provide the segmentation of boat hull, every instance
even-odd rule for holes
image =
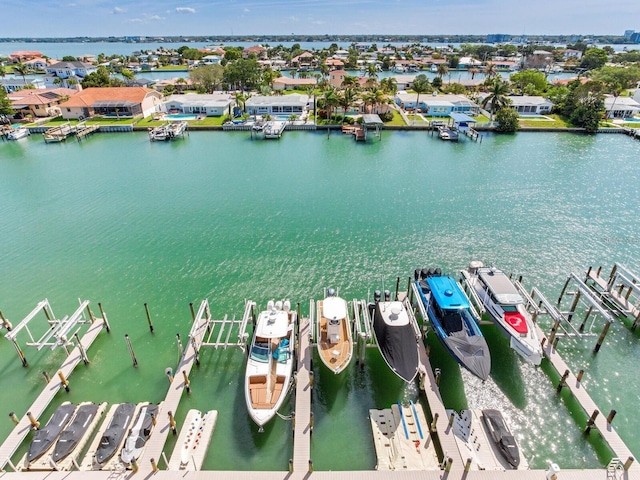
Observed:
[[[130,464],[140,456],[151,434],[153,428],[154,420],[157,415],[158,409],[157,405],[150,404],[142,407],[134,424],[126,440],[120,456],[121,460],[126,464]]]
[[[520,463],[519,449],[513,436],[507,426],[502,415],[498,410],[487,409],[482,411],[482,417],[489,432],[491,439],[496,445],[498,449],[505,459],[512,467],[517,468]]]

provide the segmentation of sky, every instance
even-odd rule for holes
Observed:
[[[621,35],[627,30],[640,30],[640,0],[538,0],[534,2],[523,0],[219,0],[0,0],[0,10],[3,18],[0,37],[151,36],[309,34],[345,35],[350,34],[387,34],[438,35],[503,33],[514,35],[550,35],[554,34]]]

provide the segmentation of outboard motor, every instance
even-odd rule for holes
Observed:
[[[437,276],[442,276],[442,272],[441,268],[436,268],[434,271],[434,275]]]
[[[332,297],[336,295],[336,290],[331,287],[329,287],[327,291],[327,295],[330,297]]]
[[[473,275],[477,274],[478,269],[484,266],[482,262],[480,261],[474,260],[469,263],[468,268],[469,273]]]
[[[421,279],[425,280],[428,276],[428,267],[427,269],[426,267],[421,270]]]
[[[435,272],[435,269],[433,268],[429,268],[428,272],[428,276],[430,277],[434,276]]]
[[[385,290],[384,293],[384,300],[385,302],[389,302],[390,300],[390,292],[389,290]]]
[[[414,272],[414,280],[416,281],[420,280],[421,270],[419,269],[415,269]]]
[[[381,297],[381,292],[379,290],[375,290],[374,295],[374,302],[377,303],[380,301]]]

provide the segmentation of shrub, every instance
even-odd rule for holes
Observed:
[[[507,107],[508,108],[503,108],[497,111],[495,118],[498,123],[500,124],[496,127],[496,131],[501,132],[512,133],[517,131],[520,127],[519,122],[519,115],[514,109]]]

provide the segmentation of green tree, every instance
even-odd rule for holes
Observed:
[[[417,95],[416,100],[416,111],[419,107],[419,99],[420,95],[432,91],[432,87],[426,75],[420,74],[415,77],[412,86],[413,91],[415,91]],[[414,117],[414,124],[415,122],[415,115]]]
[[[606,63],[608,59],[606,52],[602,49],[596,48],[591,48],[585,52],[581,60],[580,64],[580,68],[587,70],[591,70],[603,67]]]
[[[530,69],[515,73],[510,77],[510,81],[514,88],[524,95],[525,90],[528,86],[532,86],[535,93],[539,95],[545,91],[548,84],[546,79],[544,73],[537,70]]]
[[[26,75],[29,71],[29,67],[22,62],[20,60],[13,68],[15,73],[22,76],[25,88],[27,83],[26,80]]]
[[[221,65],[206,65],[190,70],[189,76],[193,83],[199,85],[206,92],[210,93],[216,90],[222,83],[224,76],[224,71],[226,67],[222,67]]]
[[[487,79],[492,79],[498,76],[497,66],[493,63],[489,63],[484,67],[484,71],[483,72]]]
[[[12,107],[12,103],[8,96],[6,92],[3,88],[0,88],[0,115],[5,117],[14,113],[14,109]]]
[[[393,77],[389,77],[382,79],[380,83],[380,87],[384,93],[391,95],[395,95],[398,91],[397,80]]]
[[[356,92],[351,88],[347,88],[341,92],[338,97],[338,102],[343,111],[342,119],[342,123],[344,123],[346,116],[347,110],[352,106],[355,101],[357,97]]]
[[[99,87],[107,87],[111,86],[110,72],[107,67],[103,66],[99,66],[96,71],[89,74],[81,81],[82,88]]]
[[[339,105],[340,98],[336,89],[331,87],[324,93],[323,104],[327,114],[328,123],[331,123],[332,114],[334,109]]]
[[[499,109],[496,113],[496,121],[498,122],[498,126],[496,127],[496,131],[501,132],[512,133],[517,131],[520,127],[519,120],[519,116],[517,112],[512,108],[506,107]]]
[[[437,65],[436,73],[439,78],[442,79],[442,77],[448,74],[449,70],[449,69],[448,65],[444,63],[441,63]]]
[[[241,59],[228,64],[224,69],[224,81],[231,85],[238,87],[243,90],[256,88],[260,85],[261,79],[261,67],[256,58],[250,58],[248,59]]]
[[[594,80],[600,81],[607,87],[611,86],[626,89],[635,87],[640,80],[640,66],[632,65],[624,68],[608,66],[605,66],[591,72],[590,73],[590,77]]]
[[[73,62],[77,61],[77,58],[73,56],[67,55],[65,56],[63,56],[61,61],[66,62]]]
[[[510,92],[510,88],[508,83],[498,78],[496,78],[491,84],[487,96],[482,100],[481,104],[482,108],[486,108],[490,103],[490,111],[491,121],[493,121],[494,112],[506,107],[511,103],[511,100],[507,97]]]
[[[439,77],[435,77],[432,81],[431,83],[433,88],[435,89],[439,89],[442,87],[443,83],[442,78]]]
[[[121,74],[126,81],[132,81],[135,79],[135,75],[133,71],[127,68],[123,68],[121,72]]]
[[[597,131],[600,121],[603,117],[605,111],[604,102],[604,96],[603,92],[605,88],[602,82],[592,81],[583,84],[577,80],[572,82],[568,85],[569,91],[564,107],[563,113],[568,117],[571,123],[577,127],[581,127],[590,133]]]

